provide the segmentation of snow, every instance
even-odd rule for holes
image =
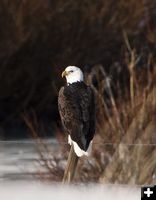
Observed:
[[[140,188],[127,186],[105,185],[107,186],[99,185],[92,185],[88,186],[80,185],[68,186],[58,185],[54,185],[39,183],[33,182],[35,183],[16,183],[10,182],[12,183],[4,183],[3,185],[1,181],[0,188],[0,199],[7,200],[36,200],[34,199],[41,200],[45,199],[48,200],[74,200],[96,200],[94,199],[101,200],[115,200],[113,199],[120,200],[140,200],[141,198],[141,192]]]

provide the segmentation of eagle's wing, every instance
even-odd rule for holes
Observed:
[[[62,122],[63,125],[67,133],[70,134],[72,140],[76,142],[80,148],[84,150],[85,151],[87,150],[90,142],[93,138],[93,137],[95,130],[95,110],[94,95],[92,89],[88,86],[72,84],[72,86],[64,87],[61,88],[59,93],[58,104],[60,114]]]
[[[86,124],[87,126],[86,131],[84,130],[87,140],[87,149],[88,147],[90,142],[93,138],[95,131],[95,101],[93,89],[91,87],[87,86],[88,96],[86,99],[88,99],[88,103],[86,105],[88,104],[88,106],[85,106],[85,109],[83,109],[84,107],[82,104],[81,108],[83,111],[83,121],[85,122],[84,125]],[[86,122],[85,120],[86,118]],[[86,117],[87,116],[89,117]],[[85,129],[85,126],[84,127]]]

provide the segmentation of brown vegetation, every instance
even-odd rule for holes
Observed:
[[[109,109],[103,97],[103,90],[98,90],[94,87],[97,96],[98,113],[97,131],[100,135],[100,139],[97,140],[97,145],[98,147],[98,141],[101,146],[99,151],[97,147],[95,147],[95,159],[98,153],[102,156],[98,156],[97,162],[101,168],[101,174],[99,174],[99,181],[102,183],[134,184],[142,185],[143,184],[156,184],[155,174],[156,164],[155,160],[156,150],[156,124],[155,126],[156,118],[156,71],[154,66],[152,73],[147,69],[145,77],[147,80],[146,84],[143,76],[141,77],[143,82],[144,82],[144,86],[138,82],[138,78],[136,74],[136,69],[134,65],[133,77],[129,77],[134,80],[133,85],[129,86],[133,91],[129,91],[129,99],[122,96],[115,100],[111,92],[111,88],[106,84],[106,88],[109,92],[110,97],[111,101],[111,105]],[[106,80],[105,73],[103,72],[103,68],[99,67],[99,72],[104,74],[104,80]],[[107,162],[103,166],[102,159],[104,154]],[[130,80],[130,85],[132,83]],[[122,91],[120,94],[122,95]],[[134,95],[133,97],[132,92]],[[95,144],[96,146],[96,139]]]

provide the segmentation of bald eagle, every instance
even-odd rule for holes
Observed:
[[[84,83],[84,80],[83,73],[80,68],[79,68],[75,66],[68,66],[62,74],[62,77],[66,77],[67,85],[61,88],[59,92],[58,101],[58,105],[59,111],[61,118],[62,123],[65,130],[68,135],[68,143],[74,147],[75,154],[79,157],[80,157],[84,155],[88,156],[90,154],[92,142],[95,131],[95,111],[94,94],[92,88]]]

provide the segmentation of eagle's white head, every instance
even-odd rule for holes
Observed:
[[[75,66],[68,66],[62,73],[62,77],[64,77],[65,75],[67,82],[67,84],[71,84],[76,82],[80,82],[84,80],[83,73],[80,68],[79,68]]]

